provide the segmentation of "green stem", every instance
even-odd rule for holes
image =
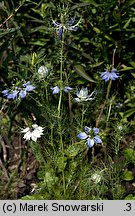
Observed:
[[[101,108],[101,109],[100,113],[96,122],[96,126],[97,128],[99,124],[103,113],[104,108],[107,102],[109,95],[112,83],[112,80],[110,80],[108,85],[106,97],[104,102]]]
[[[84,116],[84,104],[82,104],[82,113],[81,126],[81,131],[83,128]]]
[[[107,118],[106,125],[107,127],[107,123],[108,123],[111,112],[112,106],[112,101],[110,101],[110,103],[108,113]]]
[[[110,80],[108,85],[106,97],[104,103],[101,107],[101,109],[100,113],[96,122],[96,126],[97,128],[99,124],[103,113],[104,108],[107,102],[109,95],[112,83],[112,80]],[[112,61],[112,68],[114,68],[115,63],[115,59],[116,47],[113,52]],[[108,120],[110,118],[107,118],[107,122]],[[110,113],[109,114],[110,116]]]
[[[62,89],[63,73],[63,60],[64,44],[64,30],[63,28],[62,37],[61,45],[60,60],[60,93],[59,97],[58,110],[58,124],[60,139],[60,145],[63,158],[63,164],[64,162],[64,149],[62,135],[61,120],[61,111],[62,95]],[[65,176],[64,169],[62,173],[63,186],[64,196],[65,194]]]
[[[61,107],[62,95],[62,88],[63,74],[63,58],[64,44],[64,31],[63,29],[62,38],[61,45],[60,60],[60,93],[58,107],[58,118],[60,118]]]
[[[48,95],[47,86],[45,90],[46,96],[46,100],[48,103]]]
[[[53,149],[55,155],[55,150],[53,137],[53,130],[54,126],[51,122],[50,129],[51,127],[51,145]]]

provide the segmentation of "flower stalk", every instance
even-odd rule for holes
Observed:
[[[101,107],[100,113],[97,119],[96,123],[96,127],[98,127],[101,120],[101,116],[102,118],[103,111],[106,105],[109,95],[112,83],[112,80],[109,80],[107,91],[106,97],[104,102]]]
[[[114,64],[116,49],[114,49],[112,59],[112,66],[113,70],[112,68],[111,72],[107,72],[109,71],[107,70],[101,74],[101,77],[104,81],[105,79],[105,82],[109,80],[108,86],[107,88],[107,92],[105,100],[102,106],[101,105],[101,110],[96,122],[96,127],[98,127],[101,120],[101,119],[103,112],[104,109],[106,105],[109,95],[111,89],[112,81],[113,80],[117,79],[119,76],[119,72],[118,74],[116,69],[114,69]]]
[[[65,37],[64,33],[64,29],[63,27],[62,36],[61,44],[60,59],[60,92],[59,96],[58,111],[58,124],[59,130],[60,140],[60,144],[61,150],[63,157],[63,164],[64,162],[64,149],[62,135],[61,119],[61,111],[62,95],[62,90],[63,74],[63,61],[64,45],[64,37]],[[63,191],[65,195],[65,174],[63,169],[62,173],[63,187]],[[63,25],[63,17],[61,14],[61,22]]]

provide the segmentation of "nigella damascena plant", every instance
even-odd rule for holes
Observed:
[[[74,98],[74,101],[78,102],[82,102],[90,100],[93,100],[95,98],[92,98],[92,96],[95,92],[94,90],[89,96],[87,86],[86,88],[82,88],[81,90],[76,92],[76,94],[77,98]]]
[[[79,133],[77,136],[78,138],[82,140],[86,140],[87,143],[89,148],[91,148],[95,145],[93,144],[101,144],[102,142],[101,138],[99,137],[101,136],[96,135],[99,133],[99,129],[97,128],[93,128],[93,129],[89,127],[85,126],[84,128],[84,132]]]
[[[18,98],[20,97],[22,99],[26,97],[27,93],[34,90],[35,88],[36,87],[32,85],[31,86],[30,81],[27,82],[21,85],[23,86],[21,87],[16,86],[14,89],[15,90],[4,90],[2,91],[3,95],[4,96],[8,98],[6,99],[13,99],[13,100]]]
[[[60,22],[62,23],[60,23],[53,20],[53,23],[55,27],[59,34],[60,39],[62,39],[62,36],[63,30],[76,31],[78,30],[78,25],[79,27],[80,20],[75,24],[74,25],[75,20],[74,16],[72,19],[65,23]]]
[[[118,74],[117,69],[114,68],[110,70],[108,69],[106,69],[105,72],[102,72],[101,77],[101,79],[105,81],[106,82],[109,80],[115,80],[119,78],[119,72]]]

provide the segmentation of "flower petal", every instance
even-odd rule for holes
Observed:
[[[19,95],[22,99],[25,98],[27,93],[26,90],[21,90],[19,94]]]
[[[75,22],[75,17],[72,18],[72,19],[67,22],[67,25],[70,26]]]
[[[89,148],[93,147],[94,145],[94,140],[89,138],[88,137],[87,141]]]
[[[25,91],[29,91],[27,92],[34,90],[36,88],[32,85],[27,85],[25,89]]]
[[[24,87],[28,86],[29,84],[30,86],[30,81],[27,82],[21,85]]]
[[[63,28],[61,28],[63,27],[59,28],[59,34],[60,40],[62,38]]]
[[[9,90],[3,90],[2,92],[4,96],[7,96],[9,94]]]
[[[95,136],[94,139],[94,141],[98,144],[102,143],[102,141],[100,137],[99,136]]]
[[[13,92],[7,95],[7,99],[16,99],[19,91],[15,90]]]
[[[80,139],[86,139],[88,137],[86,133],[84,132],[80,133],[76,136]]]
[[[30,131],[30,128],[28,127],[26,128],[21,131],[22,133],[26,133],[26,132]]]
[[[93,128],[94,135],[97,135],[99,133],[99,129],[97,128]]]
[[[23,138],[27,140],[30,140],[31,136],[31,133],[33,132],[28,131],[28,132],[24,134]]]
[[[68,86],[65,86],[64,90],[63,88],[63,91],[68,93],[68,91],[72,90],[72,88]]]
[[[53,92],[51,93],[55,94],[58,94],[60,90],[58,86],[54,86],[56,87],[52,87],[51,89]]]
[[[84,129],[87,134],[90,132],[91,128],[86,126],[85,125]]]

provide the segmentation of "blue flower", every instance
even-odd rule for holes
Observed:
[[[13,91],[7,95],[7,99],[17,99],[18,93],[20,91],[17,90],[15,90]]]
[[[65,86],[63,90],[63,91],[67,93],[71,90],[72,90],[72,88],[68,86]]]
[[[60,90],[58,86],[54,86],[56,87],[49,88],[54,92],[51,93],[55,94],[58,94]],[[63,91],[67,93],[71,90],[72,90],[72,88],[68,86],[65,86],[63,89]]]
[[[75,18],[73,18],[66,23],[67,24],[62,24],[57,22],[53,20],[53,23],[56,28],[58,31],[60,39],[62,38],[63,29],[73,31],[77,31],[78,30],[78,26],[80,22],[80,20],[76,23],[78,24],[73,25],[75,21]]]
[[[32,91],[36,88],[35,87],[31,85],[28,85],[28,87],[27,85],[25,89],[27,92]]]
[[[25,89],[24,90],[29,92],[30,91],[34,90],[36,88],[32,85],[30,85],[30,81],[29,81],[21,86],[25,87]]]
[[[60,90],[58,86],[54,86],[56,87],[52,87],[51,89],[53,92],[51,93],[55,94],[58,94]]]
[[[113,68],[110,72],[107,68],[105,72],[102,72],[101,77],[102,80],[105,80],[106,83],[109,79],[112,80],[117,80],[115,79],[119,78],[119,72],[118,74],[117,69]]]
[[[99,144],[103,143],[102,142],[101,138],[97,135],[99,133],[99,129],[97,128],[93,128],[93,130],[89,127],[85,126],[84,129],[85,132],[82,132],[77,135],[78,138],[84,140],[86,140],[89,148],[93,147],[94,145],[94,143]]]
[[[22,86],[20,89],[17,85],[15,88],[15,90],[9,90],[11,91],[7,90],[4,90],[2,91],[3,95],[7,97],[7,99],[17,99],[19,95],[22,99],[26,97],[27,92],[34,90],[35,88],[34,86],[30,85],[30,81],[29,81],[26,83],[22,84]]]
[[[25,98],[27,93],[26,90],[21,90],[19,93],[19,95],[22,99]]]
[[[9,90],[3,90],[2,92],[4,96],[8,96],[9,94]]]

